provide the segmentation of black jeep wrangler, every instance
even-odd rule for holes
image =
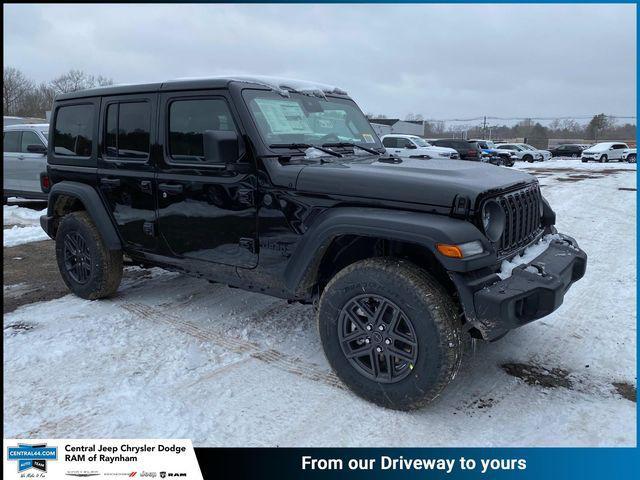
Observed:
[[[482,163],[447,160],[401,159],[389,156],[359,108],[344,91],[334,87],[281,79],[234,77],[175,81],[141,85],[108,87],[57,96],[53,109],[48,148],[48,171],[52,183],[47,212],[41,219],[42,228],[55,240],[58,265],[64,281],[73,292],[86,300],[112,296],[120,284],[124,262],[145,266],[158,266],[247,290],[316,305],[319,332],[328,361],[338,375],[355,393],[377,404],[396,409],[413,409],[432,401],[457,374],[466,338],[493,340],[560,307],[568,287],[585,274],[586,256],[573,238],[555,232],[555,214],[541,194],[537,179],[525,173]]]

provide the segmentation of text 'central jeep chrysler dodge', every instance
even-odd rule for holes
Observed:
[[[48,146],[48,172],[52,183],[47,214],[40,219],[44,230],[55,240],[58,265],[66,285],[81,298],[96,299],[114,294],[120,283],[124,261],[141,266],[158,266],[248,290],[317,305],[318,327],[326,357],[338,376],[357,394],[377,404],[396,409],[415,409],[433,400],[457,374],[466,338],[495,340],[512,329],[547,315],[559,307],[569,286],[585,274],[586,256],[573,239],[555,231],[555,214],[541,194],[537,179],[525,173],[478,162],[389,157],[364,115],[345,91],[324,85],[265,77],[237,77],[184,80],[142,85],[108,87],[57,96],[53,109]]]

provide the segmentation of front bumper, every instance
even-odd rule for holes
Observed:
[[[499,338],[509,331],[550,314],[561,306],[566,293],[572,284],[584,276],[586,268],[587,256],[574,239],[561,234],[559,239],[551,241],[547,249],[532,261],[514,268],[510,277],[502,279],[495,273],[483,274],[479,272],[468,274],[454,274],[452,277],[458,289],[467,320],[470,328],[475,327],[484,339],[491,340]]]

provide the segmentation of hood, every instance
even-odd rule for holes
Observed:
[[[300,172],[296,186],[299,191],[322,194],[328,194],[438,206],[447,208],[451,206],[456,195],[466,195],[474,205],[477,195],[492,190],[502,190],[519,185],[535,182],[535,177],[523,172],[479,162],[452,160],[439,160],[403,159],[398,163],[380,162],[377,157],[367,161],[326,163],[306,166]]]

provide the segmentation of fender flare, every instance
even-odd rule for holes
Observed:
[[[49,194],[47,214],[47,219],[50,220],[55,217],[54,207],[57,199],[60,195],[65,195],[76,198],[83,204],[87,212],[98,229],[103,240],[107,248],[111,250],[122,250],[122,243],[107,211],[97,191],[92,187],[86,184],[68,181],[63,181],[53,185]],[[53,238],[53,232],[50,227],[46,231]],[[49,225],[53,222],[49,221]]]
[[[297,246],[284,272],[285,285],[291,292],[297,292],[310,286],[315,273],[326,251],[334,239],[343,235],[355,235],[407,242],[423,246],[429,250],[438,260],[445,270],[463,272],[478,269],[496,262],[495,251],[484,235],[471,222],[446,216],[421,212],[400,211],[372,208],[339,207],[326,210],[305,234]],[[436,243],[460,244],[476,240],[481,241],[486,252],[469,259],[454,259],[445,257],[436,251]]]

